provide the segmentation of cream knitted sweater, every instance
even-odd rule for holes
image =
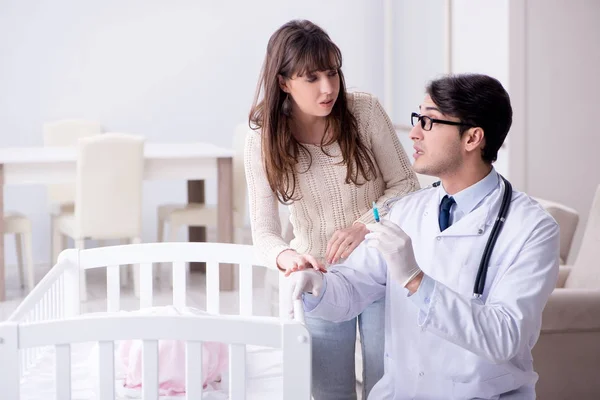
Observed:
[[[356,220],[365,223],[373,222],[372,202],[376,201],[384,216],[383,203],[390,198],[404,195],[419,188],[419,184],[391,122],[378,100],[373,96],[363,93],[349,93],[348,106],[357,120],[359,132],[364,143],[371,148],[379,171],[377,178],[360,186],[345,183],[346,166],[339,164],[342,158],[339,146],[336,142],[326,148],[331,157],[325,154],[318,145],[305,145],[312,156],[312,163],[307,172],[298,174],[296,192],[301,198],[289,205],[290,215],[294,238],[289,245],[282,237],[277,196],[271,190],[266,177],[261,155],[261,135],[257,132],[250,132],[246,138],[245,153],[245,168],[250,207],[249,206],[253,242],[268,265],[275,266],[277,256],[283,251],[291,248],[300,253],[307,253],[323,261],[329,239],[335,231],[351,226]],[[300,152],[299,171],[305,171],[310,161],[306,155]]]

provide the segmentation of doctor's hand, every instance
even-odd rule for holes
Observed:
[[[286,310],[289,318],[293,320],[298,307],[303,308],[302,293],[312,293],[313,296],[317,297],[320,295],[323,288],[323,273],[312,269],[306,269],[308,270],[294,272],[286,279],[280,281],[281,285],[278,289],[283,292],[282,303],[283,309]]]
[[[292,300],[299,300],[304,292],[312,293],[316,297],[318,297],[323,286],[323,273],[312,269],[294,272],[289,277],[289,283],[292,296]]]
[[[284,305],[284,310],[287,310],[288,316],[290,319],[294,319],[294,303],[298,300],[302,300],[302,293],[307,292],[311,293],[317,298],[321,292],[323,285],[323,273],[312,269],[306,269],[308,270],[293,272],[287,279],[280,281],[283,285],[279,289],[284,291],[283,299]]]
[[[398,225],[387,219],[383,219],[378,223],[367,224],[367,228],[371,231],[365,238],[367,246],[375,248],[380,252],[386,263],[391,277],[403,287],[421,273],[415,258],[412,245],[412,240]]]

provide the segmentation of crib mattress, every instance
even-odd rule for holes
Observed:
[[[247,399],[252,400],[281,399],[283,386],[282,375],[282,350],[252,346],[247,346]],[[72,345],[71,361],[72,369],[72,400],[90,400],[99,398],[98,387],[98,375],[96,359],[96,345],[92,343],[80,343]],[[47,400],[55,397],[55,359],[53,349],[47,352],[21,380],[21,399],[28,400]],[[117,364],[115,368],[116,382],[116,398],[120,400],[141,398],[141,391],[123,388],[122,374]],[[203,393],[203,400],[220,400],[229,399],[228,392],[228,377],[226,373],[221,383]],[[161,396],[160,400],[182,400],[184,396]]]

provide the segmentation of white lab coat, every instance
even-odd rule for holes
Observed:
[[[538,339],[543,309],[558,277],[559,230],[557,224],[536,202],[526,195],[515,191],[505,225],[498,238],[489,265],[484,294],[481,299],[473,299],[473,288],[483,250],[500,207],[503,184],[499,183],[478,207],[441,233],[438,226],[439,187],[423,189],[396,202],[387,217],[400,226],[411,237],[416,259],[424,273],[435,280],[435,288],[425,313],[399,284],[390,280],[386,265],[377,250],[361,244],[344,263],[325,274],[326,286],[322,299],[308,314],[334,321],[348,320],[357,315],[374,300],[386,296],[385,375],[368,396],[373,400],[395,399],[535,399],[534,389],[538,375],[533,371],[531,350]]]

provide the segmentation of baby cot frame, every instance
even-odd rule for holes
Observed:
[[[201,377],[203,340],[222,342],[229,345],[229,395],[231,399],[244,399],[246,392],[246,345],[253,345],[281,348],[283,355],[283,397],[287,400],[310,399],[311,383],[311,342],[309,333],[303,323],[304,316],[301,302],[294,302],[294,320],[254,316],[252,310],[253,289],[252,278],[253,267],[261,266],[251,245],[211,243],[153,243],[106,247],[82,250],[69,249],[62,252],[57,263],[36,286],[6,321],[0,324],[0,392],[2,398],[20,400],[20,381],[52,345],[55,349],[56,359],[55,365],[56,399],[71,399],[71,344],[81,342],[97,342],[99,350],[99,394],[101,399],[115,399],[114,342],[118,340],[135,339],[143,340],[142,399],[158,399],[158,340],[181,340],[186,342],[186,399],[201,399],[203,390]],[[207,262],[206,279],[207,309],[211,316],[137,316],[119,315],[121,294],[120,269],[132,264],[139,268],[140,280],[140,308],[153,306],[153,263],[172,263],[173,306],[186,306],[186,262]],[[107,313],[86,315],[80,312],[79,283],[80,270],[105,267],[107,279]],[[239,315],[219,315],[219,263],[239,264]]]

